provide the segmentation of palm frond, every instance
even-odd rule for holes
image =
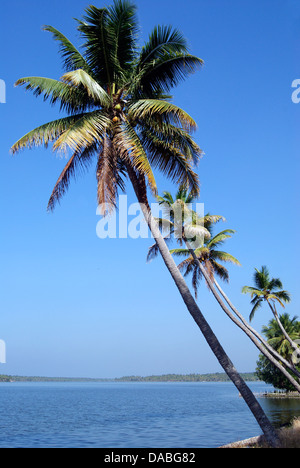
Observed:
[[[136,6],[128,0],[115,0],[113,5],[109,6],[109,15],[107,24],[107,28],[111,31],[112,37],[114,37],[114,54],[116,58],[116,63],[118,63],[118,70],[120,75],[132,70],[132,65],[136,58],[137,52],[136,42],[138,29],[138,23],[136,15]],[[119,77],[115,80],[118,81]]]
[[[210,248],[222,245],[226,239],[231,238],[232,236],[236,231],[231,229],[227,229],[220,232],[210,240],[208,245]]]
[[[144,146],[148,154],[148,158],[153,167],[157,169],[178,185],[185,186],[191,193],[195,197],[199,195],[200,188],[199,175],[193,170],[192,166],[183,153],[177,148],[172,145],[167,144],[164,140],[160,140],[149,132],[144,132],[142,140]]]
[[[258,309],[259,308],[261,307],[263,300],[262,298],[258,298],[255,303],[253,308],[252,309],[249,317],[249,321],[252,322],[253,319],[255,314]]]
[[[105,130],[110,124],[110,120],[99,111],[94,111],[86,114],[84,114],[81,118],[76,120],[56,141],[53,146],[53,149],[66,154],[67,149],[77,152],[83,147],[90,146],[96,142],[102,141]]]
[[[142,49],[139,60],[137,64],[137,73],[134,80],[133,94],[142,92],[149,97],[154,95],[159,92],[167,92],[180,81],[184,79],[198,67],[204,64],[202,60],[189,54],[186,41],[181,32],[169,26],[156,26],[153,30],[147,42]]]
[[[241,266],[240,262],[232,255],[226,252],[213,250],[211,252],[211,256],[214,260],[217,259],[224,262],[229,262],[234,264],[238,266]]]
[[[171,255],[180,256],[190,256],[190,252],[189,249],[184,248],[180,248],[178,249],[174,249],[170,250]]]
[[[276,290],[277,289],[282,289],[283,287],[283,285],[280,279],[278,278],[272,278],[269,283],[268,285],[268,289],[272,291]]]
[[[252,298],[255,295],[259,296],[263,294],[261,290],[254,287],[248,286],[244,286],[241,291],[244,294],[250,294]]]
[[[152,63],[153,61],[158,59],[164,57],[166,53],[172,54],[177,53],[188,53],[187,44],[185,39],[180,31],[169,26],[162,26],[158,25],[152,31],[146,44],[142,48],[137,68],[139,69],[143,68],[147,64]]]
[[[262,266],[261,270],[255,269],[254,278],[253,276],[254,283],[257,287],[259,289],[268,289],[268,287],[270,280],[270,276],[269,271],[266,266]]]
[[[154,117],[164,119],[170,124],[170,120],[172,120],[179,125],[188,132],[196,130],[197,126],[194,120],[183,110],[177,106],[169,102],[156,99],[141,99],[129,106],[128,111],[128,115],[130,119],[136,120]]]
[[[61,79],[64,82],[77,88],[81,86],[84,88],[88,95],[93,101],[95,105],[100,105],[103,107],[108,107],[112,102],[110,97],[104,89],[86,72],[82,68],[74,71],[69,72],[63,75]]]
[[[69,186],[71,180],[78,173],[78,169],[84,170],[87,169],[91,162],[92,157],[97,149],[97,144],[93,144],[92,146],[85,148],[80,152],[75,152],[69,160],[58,179],[55,185],[48,203],[47,211],[53,211],[56,205],[60,200],[67,190]]]
[[[78,24],[78,29],[86,42],[83,45],[86,51],[86,59],[97,81],[103,86],[107,84],[107,90],[110,95],[112,92],[112,84],[114,81],[114,70],[118,65],[116,62],[116,56],[114,55],[115,47],[115,37],[112,33],[112,28],[108,28],[109,18],[109,12],[107,8],[98,8],[94,6],[90,6],[85,11],[85,15],[82,20],[77,20]]]
[[[149,263],[159,255],[159,248],[157,243],[156,243],[149,247],[146,261]],[[165,236],[164,239],[167,244],[169,243],[171,239],[169,236]]]
[[[46,31],[52,33],[54,39],[59,42],[59,50],[61,54],[63,61],[64,70],[68,71],[76,69],[83,69],[88,73],[92,73],[85,59],[82,55],[72,43],[59,31],[51,26],[47,25],[42,28]]]
[[[157,188],[155,178],[152,169],[151,165],[148,159],[144,148],[136,132],[127,119],[125,119],[119,127],[118,131],[115,135],[115,139],[118,149],[121,158],[128,158],[131,162],[136,171],[144,175],[149,183],[149,186],[155,196],[157,195]]]
[[[187,54],[176,54],[171,57],[167,52],[164,57],[157,60],[147,67],[143,71],[137,78],[136,83],[144,94],[150,97],[159,91],[162,92],[167,93],[190,75],[194,73],[197,69],[203,65],[203,61],[195,56]]]
[[[291,300],[291,296],[289,292],[284,290],[280,290],[282,291],[277,291],[273,293],[274,295],[282,301],[286,303],[289,303]]]
[[[25,148],[31,148],[43,145],[47,148],[49,143],[53,142],[62,135],[65,131],[71,127],[79,120],[85,115],[83,114],[79,114],[73,116],[62,118],[45,124],[29,132],[21,138],[12,146],[11,150],[12,154],[14,154]]]
[[[33,91],[33,94],[37,97],[43,94],[44,98],[44,101],[50,100],[50,104],[53,105],[58,101],[60,104],[60,109],[70,113],[82,112],[94,106],[93,101],[90,100],[84,88],[80,90],[73,87],[66,83],[53,79],[42,77],[25,77],[18,80],[15,84],[15,86],[25,86],[25,90]]]
[[[160,115],[155,118],[147,118],[142,124],[143,128],[142,131],[147,139],[147,133],[153,138],[155,138],[159,141],[163,140],[167,144],[175,147],[184,154],[187,160],[192,162],[195,166],[197,166],[204,153],[201,149],[195,142],[189,132],[181,128],[170,123],[163,122]],[[178,195],[176,193],[176,198],[184,197],[185,203],[189,203],[194,198],[191,194],[187,194],[187,190],[186,187],[179,187]]]
[[[211,260],[212,266],[213,264],[214,273],[225,282],[229,283],[229,273],[227,269],[221,264],[215,261],[216,260]]]

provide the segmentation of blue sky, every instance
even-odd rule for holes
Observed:
[[[12,158],[8,150],[16,140],[33,128],[58,116],[58,110],[13,85],[18,78],[25,76],[46,76],[57,79],[62,75],[61,60],[57,52],[57,45],[41,27],[47,23],[60,30],[76,44],[80,43],[73,18],[80,18],[89,2],[78,0],[27,1],[3,0],[1,4],[0,34],[2,63],[0,78],[6,82],[6,104],[0,104],[1,128],[0,181],[1,203],[0,338],[6,341],[8,362],[0,367],[0,373],[27,375],[110,377],[133,374],[147,375],[171,372],[180,373],[221,371],[220,367],[188,313],[161,260],[146,264],[145,258],[152,239],[99,239],[96,234],[96,184],[94,171],[77,179],[53,214],[46,213],[48,198],[65,162],[47,149],[28,150]],[[292,316],[299,315],[298,263],[299,259],[299,123],[300,105],[291,101],[293,79],[299,79],[300,8],[297,0],[151,0],[136,0],[141,29],[141,46],[155,24],[171,24],[181,30],[188,39],[191,52],[205,60],[204,68],[174,91],[174,102],[191,114],[199,126],[194,138],[206,154],[197,169],[201,180],[201,201],[209,212],[226,216],[227,222],[220,229],[227,227],[237,231],[225,248],[240,260],[242,267],[229,267],[231,281],[224,288],[245,317],[249,315],[249,299],[240,293],[241,286],[251,284],[254,268],[266,264],[273,276],[279,276],[292,295],[292,302],[286,309]],[[258,353],[254,347],[220,310],[203,283],[198,300],[201,309],[239,371],[254,371]],[[268,309],[263,308],[252,324],[258,330],[271,319]],[[175,188],[158,175],[159,191]],[[129,201],[136,201],[128,186]],[[97,1],[95,5],[100,7],[108,3]]]

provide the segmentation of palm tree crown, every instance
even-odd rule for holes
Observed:
[[[170,192],[164,192],[162,196],[157,197],[158,201],[164,207],[166,214],[170,216],[167,219],[159,218],[158,221],[162,229],[167,229],[166,241],[170,241],[172,235],[181,246],[181,248],[171,250],[170,253],[176,256],[185,258],[178,266],[185,276],[192,275],[192,283],[196,297],[199,285],[202,275],[198,262],[196,262],[188,248],[183,248],[184,239],[198,235],[198,241],[194,251],[197,258],[204,267],[212,280],[215,274],[225,281],[229,282],[229,274],[227,269],[219,262],[230,262],[237,265],[240,265],[239,261],[232,255],[218,249],[222,244],[236,232],[230,229],[224,230],[213,236],[213,225],[220,221],[225,221],[224,217],[217,215],[206,214],[205,216],[200,216],[192,208],[192,204],[196,199],[185,187],[180,187],[174,198]],[[155,244],[149,248],[147,260],[151,260],[157,255],[158,250]],[[184,214],[181,216],[175,217],[177,209]]]
[[[253,278],[255,287],[245,286],[241,289],[243,294],[249,293],[252,299],[251,303],[253,307],[250,314],[250,321],[252,320],[258,308],[262,306],[263,302],[266,301],[269,305],[273,313],[275,312],[277,315],[276,308],[276,303],[278,303],[284,308],[284,303],[288,303],[291,299],[290,295],[287,291],[282,289],[283,287],[281,280],[278,278],[271,278],[268,268],[266,266],[262,266],[261,270],[255,269],[254,277]]]
[[[202,65],[202,60],[188,53],[186,41],[179,31],[170,27],[157,26],[150,35],[149,39],[140,50],[137,46],[138,25],[135,5],[126,0],[116,0],[109,8],[98,8],[90,6],[82,20],[76,20],[83,42],[83,54],[60,32],[52,26],[44,26],[45,30],[50,32],[59,45],[65,72],[60,80],[40,77],[27,77],[19,79],[15,85],[22,85],[37,96],[41,95],[52,104],[60,103],[60,110],[66,112],[67,116],[45,124],[29,132],[15,143],[12,148],[13,154],[27,147],[53,144],[53,149],[64,154],[71,150],[71,156],[56,183],[47,208],[52,210],[68,188],[71,177],[75,175],[78,169],[88,167],[92,159],[96,156],[96,170],[98,203],[110,208],[115,206],[119,189],[124,190],[126,177],[131,170],[140,179],[141,185],[148,186],[155,195],[157,191],[153,170],[158,169],[175,182],[186,184],[195,195],[199,190],[199,179],[192,166],[198,163],[202,151],[189,135],[196,127],[194,120],[184,111],[171,103],[169,93],[171,89]]]

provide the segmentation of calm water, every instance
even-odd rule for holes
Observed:
[[[249,410],[231,383],[0,383],[0,447],[21,447],[46,448],[50,447],[81,448],[199,448],[203,447],[212,448],[234,441],[258,435],[261,431]],[[271,419],[278,425],[288,422],[293,416],[300,416],[300,400],[274,400],[262,399],[260,402]],[[254,392],[262,392],[270,387],[257,382],[249,384]]]

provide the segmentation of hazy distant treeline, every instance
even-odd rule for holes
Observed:
[[[0,382],[226,382],[230,380],[225,373],[213,373],[209,374],[189,374],[185,375],[181,374],[175,374],[155,375],[143,377],[141,376],[126,376],[119,378],[112,379],[98,378],[100,379],[92,378],[75,378],[53,377],[40,377],[36,376],[32,377],[24,376],[16,376],[0,375]],[[258,379],[255,373],[242,373],[241,376],[246,381],[257,381]]]

